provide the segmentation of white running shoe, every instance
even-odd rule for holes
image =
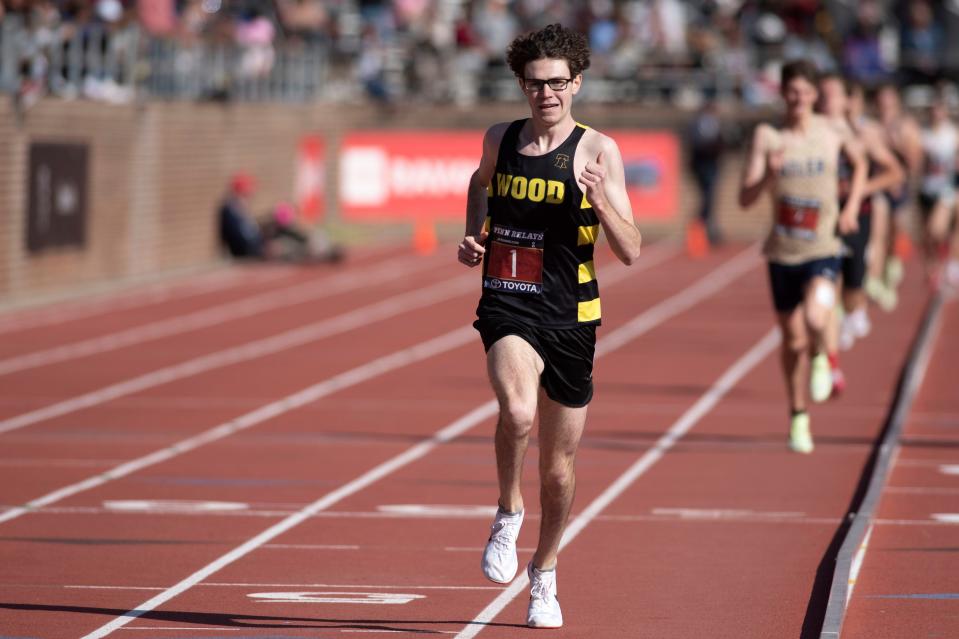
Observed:
[[[852,330],[853,330],[856,338],[861,339],[867,337],[871,331],[871,323],[865,309],[859,308],[848,316]]]
[[[504,584],[511,582],[515,576],[518,568],[518,563],[516,543],[524,517],[524,510],[514,514],[505,512],[499,507],[491,527],[491,533],[483,554],[481,564],[484,575],[493,582]]]
[[[808,454],[813,452],[814,446],[810,428],[810,420],[808,414],[804,412],[793,415],[791,419],[789,441],[789,446],[792,451],[804,454]]]
[[[562,612],[557,598],[556,575],[556,570],[540,571],[530,562],[527,567],[527,571],[531,586],[531,591],[527,617],[527,626],[534,628],[560,628],[563,624]]]
[[[845,351],[851,350],[856,340],[856,332],[852,320],[852,316],[848,315],[842,318],[840,325],[838,344],[840,350]]]
[[[812,358],[810,369],[810,396],[814,402],[819,403],[826,401],[831,396],[832,390],[832,378],[831,369],[828,358],[824,352],[821,352]]]

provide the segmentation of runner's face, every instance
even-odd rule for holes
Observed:
[[[899,101],[898,94],[892,89],[887,87],[882,89],[878,94],[876,98],[877,102],[877,108],[882,118],[898,116],[899,106]]]
[[[814,106],[818,96],[817,88],[805,78],[801,77],[795,77],[788,82],[782,89],[782,95],[785,102],[788,114],[792,117],[808,114],[812,112]]]
[[[568,116],[572,103],[572,97],[578,92],[582,82],[582,74],[571,80],[563,90],[555,90],[544,84],[541,88],[526,89],[523,77],[519,79],[520,85],[527,97],[533,117],[549,125],[556,124]],[[567,60],[546,58],[528,62],[525,68],[524,75],[526,81],[533,80],[565,79],[572,78]]]
[[[848,100],[845,88],[840,80],[836,78],[829,78],[820,82],[820,99],[819,97],[820,110],[823,114],[831,118],[843,117],[846,113],[848,105]]]

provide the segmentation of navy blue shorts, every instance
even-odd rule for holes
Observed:
[[[840,258],[836,256],[816,259],[795,265],[788,265],[769,262],[768,267],[771,287],[775,309],[780,313],[789,313],[803,303],[809,282],[815,277],[823,277],[835,282],[840,271],[841,265]]]

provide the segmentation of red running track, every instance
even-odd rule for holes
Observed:
[[[55,330],[9,330],[0,360],[59,349],[59,358],[0,376],[0,637],[327,637],[417,635],[512,637],[525,633],[525,590],[485,583],[477,566],[496,493],[491,433],[495,420],[479,339],[469,326],[478,292],[475,270],[468,274],[445,253],[426,258],[384,253],[340,269],[294,270],[265,278],[255,268],[219,291],[171,293],[159,304],[114,309],[62,321]],[[816,454],[800,457],[785,450],[786,415],[764,267],[754,247],[730,246],[702,260],[688,261],[669,245],[651,246],[632,270],[616,264],[606,250],[599,258],[604,307],[594,401],[578,461],[578,494],[558,579],[567,624],[556,637],[816,637],[830,576],[820,568],[880,428],[922,309],[918,273],[910,271],[897,312],[874,316],[874,334],[844,358],[850,386],[843,399],[813,409]],[[530,522],[520,537],[521,560],[530,556],[537,522],[534,446],[525,480]],[[194,327],[182,318],[209,317],[259,295],[255,310]],[[111,347],[94,352],[68,349],[98,341]],[[163,321],[166,332],[157,336],[142,327]],[[118,343],[129,332],[142,341]]]
[[[959,397],[956,387],[956,373],[959,360],[959,306],[953,301],[945,304],[924,381],[915,399],[893,459],[890,476],[882,495],[850,602],[842,637],[880,639],[907,637],[959,637],[959,535],[956,527],[959,522]]]

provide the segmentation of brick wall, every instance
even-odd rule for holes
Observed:
[[[340,135],[353,128],[483,128],[495,121],[524,116],[522,105],[497,105],[480,109],[414,106],[388,112],[372,107],[314,105],[153,103],[127,106],[114,106],[81,101],[44,100],[19,117],[5,101],[0,106],[0,298],[3,304],[66,292],[87,286],[126,281],[215,263],[222,258],[216,244],[215,208],[230,175],[241,168],[256,176],[260,189],[253,204],[258,211],[292,194],[296,147],[302,134],[319,133],[327,140],[328,215],[335,217],[335,158]],[[80,141],[90,145],[87,240],[84,249],[60,249],[29,255],[25,241],[27,158],[31,141]],[[577,111],[577,118],[596,127],[677,128],[684,127],[686,114],[661,110],[656,112],[631,106],[598,109],[585,106]],[[763,212],[741,213],[735,203],[740,154],[734,153],[724,167],[718,195],[720,219],[732,237],[755,238],[767,224]],[[684,175],[681,198],[684,218],[696,207],[697,197],[689,177]]]

